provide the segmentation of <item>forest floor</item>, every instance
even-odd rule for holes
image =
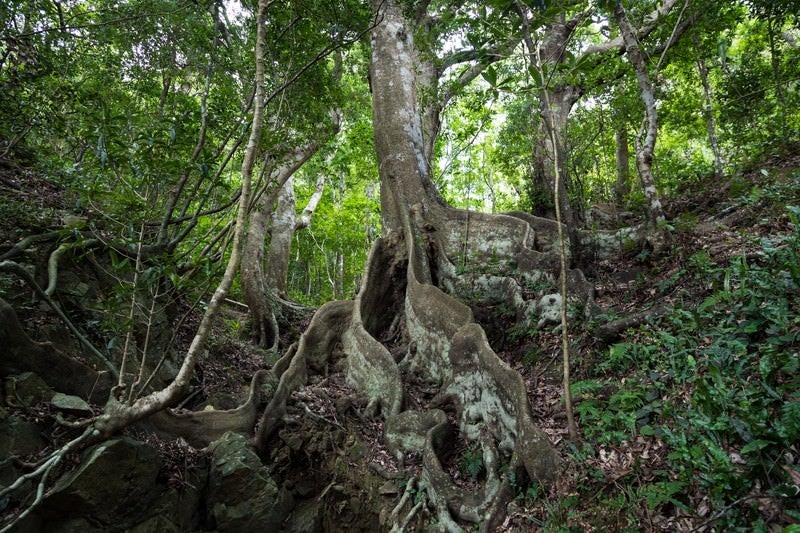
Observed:
[[[723,184],[711,179],[698,182],[669,203],[672,241],[668,250],[656,257],[643,250],[615,260],[591,262],[586,273],[596,286],[596,301],[604,313],[588,322],[575,319],[570,326],[576,412],[581,435],[578,443],[568,440],[562,397],[560,335],[556,331],[519,328],[501,309],[486,308],[474,310],[499,356],[524,377],[536,422],[547,433],[564,458],[562,475],[555,486],[545,489],[534,484],[521,484],[502,531],[710,531],[746,527],[754,530],[796,532],[790,524],[800,522],[800,386],[798,369],[800,328],[800,154],[768,160]],[[325,500],[325,531],[376,531],[388,523],[387,513],[422,467],[420,457],[406,456],[402,464],[386,450],[381,423],[365,418],[341,372],[332,367],[292,396],[286,425],[272,437],[269,454],[270,472],[312,502]],[[230,307],[215,329],[207,355],[198,368],[196,383],[199,392],[186,407],[200,408],[209,403],[224,409],[238,404],[254,371],[263,365],[264,353],[241,338],[243,314]],[[46,232],[68,202],[47,181],[31,175],[0,204],[2,242],[16,242],[23,233]],[[445,466],[454,481],[467,489],[483,481],[481,452],[459,440]],[[625,331],[606,346],[593,335],[599,324],[617,317],[665,306],[672,311]],[[197,325],[197,312],[189,312],[176,337],[178,349],[188,343]],[[309,316],[297,317],[285,328],[287,345],[306,327]],[[2,279],[4,294],[25,292],[21,284]],[[40,308],[19,305],[23,319],[40,316]],[[423,404],[433,397],[426,390],[406,393]],[[49,322],[36,318],[31,336],[46,330]],[[162,455],[181,455],[181,451],[162,444]],[[180,484],[180,467],[175,467],[170,479]],[[174,457],[165,464],[181,465]]]
[[[560,335],[542,331],[505,352],[510,363],[525,376],[537,420],[566,458],[565,475],[546,494],[533,485],[516,501],[505,530],[586,531],[721,531],[736,528],[765,531],[798,531],[800,484],[800,385],[798,369],[800,342],[800,291],[797,261],[800,242],[800,155],[772,159],[724,183],[711,179],[699,182],[670,203],[672,240],[669,252],[654,258],[646,251],[594,264],[589,274],[596,287],[596,300],[606,315],[572,326],[573,392],[581,438],[577,443],[568,441],[561,385]],[[607,319],[665,306],[673,311],[625,332],[606,346],[592,334],[596,326]]]

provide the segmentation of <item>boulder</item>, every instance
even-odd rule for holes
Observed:
[[[79,397],[60,393],[55,393],[50,401],[50,405],[55,409],[62,412],[79,416],[92,416],[93,412],[88,403]]]
[[[212,455],[209,476],[209,484],[207,494],[207,507],[211,526],[221,532],[246,532],[277,531],[293,506],[291,495],[275,483],[250,445],[247,437],[236,433],[228,432],[208,446]]]
[[[6,458],[14,456],[19,457],[24,457],[34,453],[44,448],[45,442],[42,436],[42,432],[43,428],[34,423],[12,415],[0,422],[0,457]]]
[[[151,503],[162,493],[162,489],[156,482],[162,460],[155,450],[145,444],[126,437],[120,437],[103,442],[86,450],[78,467],[57,480],[50,494],[43,503],[39,513],[47,522],[47,530],[54,530],[57,525],[77,516],[91,517],[92,522],[113,529],[123,529],[138,523],[149,514]]]
[[[298,504],[288,521],[284,530],[289,533],[320,533],[324,530],[322,526],[324,511],[324,504],[315,498],[304,501]]]
[[[9,376],[5,378],[5,402],[7,406],[29,409],[40,403],[50,400],[53,396],[54,392],[43,379],[33,372],[25,372],[20,374]]]
[[[548,324],[556,324],[560,323],[561,317],[561,312],[562,298],[560,294],[555,293],[542,296],[538,304],[539,310],[539,315],[540,319],[537,325],[538,329]]]

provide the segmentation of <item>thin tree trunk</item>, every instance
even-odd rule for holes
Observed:
[[[708,138],[714,159],[715,177],[719,179],[723,176],[724,170],[724,162],[719,144],[712,104],[712,92],[708,77],[708,68],[703,57],[701,55],[697,60],[698,70],[704,93],[704,104],[703,111],[706,123]],[[700,51],[700,42],[696,32],[694,38],[694,42],[696,50]]]
[[[257,29],[255,49],[256,73],[255,77],[256,93],[256,100],[250,134],[242,166],[242,189],[238,209],[231,252],[225,272],[219,284],[211,298],[182,364],[173,382],[165,388],[138,399],[131,405],[122,404],[124,389],[115,389],[102,414],[95,423],[94,433],[98,436],[109,436],[132,423],[176,403],[187,390],[197,362],[202,353],[213,323],[228,292],[238,269],[241,255],[241,244],[247,220],[247,208],[249,201],[252,172],[261,132],[263,115],[264,74],[265,70],[264,49],[266,27],[265,22],[268,0],[259,0],[256,19]]]
[[[630,175],[629,154],[629,145],[627,128],[624,124],[620,124],[615,129],[615,145],[616,181],[614,191],[617,205],[622,205],[630,190],[629,173]]]
[[[344,296],[343,286],[344,274],[344,255],[341,249],[337,249],[336,254],[336,263],[334,277],[334,299],[342,299]]]
[[[242,263],[241,281],[244,300],[250,309],[251,331],[253,341],[260,346],[267,348],[277,348],[278,328],[272,307],[274,280],[267,276],[264,269],[264,248],[270,219],[273,219],[273,207],[276,197],[285,190],[285,184],[290,181],[291,176],[318,150],[317,143],[311,143],[297,149],[279,168],[272,173],[272,182],[276,187],[269,193],[265,192],[258,200],[250,217],[250,223],[244,248],[244,259]],[[279,242],[287,235],[284,228],[273,228],[273,239]],[[294,204],[292,195],[291,210],[291,229],[288,233],[288,238],[291,242],[294,223]],[[288,266],[289,249],[287,246],[285,262]],[[285,293],[285,272],[282,285]]]
[[[285,298],[288,294],[287,279],[292,240],[296,231],[310,226],[312,216],[323,194],[325,181],[323,173],[316,182],[315,191],[298,219],[296,212],[296,203],[294,191],[294,181],[292,176],[284,184],[279,194],[275,211],[272,216],[271,236],[267,263],[266,282],[279,295]]]
[[[780,66],[780,58],[775,41],[775,18],[771,13],[767,21],[769,48],[775,86],[775,94],[778,102],[777,119],[779,130],[781,134],[787,130],[786,119],[786,112],[787,108]],[[785,136],[779,135],[782,140],[781,146],[786,147]]]
[[[614,15],[620,28],[628,58],[635,70],[640,90],[640,94],[645,110],[644,140],[639,134],[636,141],[636,161],[647,202],[648,221],[655,231],[665,218],[661,201],[655,185],[655,181],[652,172],[652,164],[657,134],[657,113],[653,87],[648,73],[646,60],[641,50],[633,28],[628,20],[622,4],[618,2],[614,8]]]

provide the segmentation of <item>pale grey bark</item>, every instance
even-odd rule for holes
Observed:
[[[270,231],[270,241],[266,277],[267,284],[274,290],[276,294],[284,298],[288,295],[287,279],[292,240],[296,231],[310,226],[312,216],[323,195],[325,180],[324,174],[320,174],[317,180],[314,192],[298,218],[296,214],[296,203],[294,189],[294,181],[292,176],[285,182],[279,193],[275,210],[272,217],[272,223]]]
[[[636,32],[629,22],[627,15],[621,3],[616,3],[614,9],[614,16],[619,26],[626,50],[627,57],[634,69],[640,90],[640,94],[645,110],[645,119],[642,138],[641,132],[636,141],[636,162],[642,184],[647,201],[647,210],[649,223],[655,228],[665,219],[662,204],[657,190],[652,172],[652,164],[657,135],[658,123],[655,97],[652,82],[648,73],[647,62],[636,37]]]
[[[558,17],[547,23],[541,32],[541,65],[550,76],[548,80],[542,80],[539,92],[540,104],[547,98],[555,111],[550,126],[555,133],[555,145],[547,131],[547,124],[540,124],[533,156],[533,178],[532,189],[535,203],[539,199],[540,209],[534,209],[535,213],[550,217],[554,215],[553,202],[555,177],[552,169],[559,168],[563,183],[560,193],[562,215],[574,240],[574,217],[566,195],[566,191],[569,180],[565,164],[569,151],[565,144],[567,123],[572,108],[585,91],[582,85],[566,83],[558,80],[557,67],[567,59],[566,48],[577,26],[590,18],[598,8],[592,6],[568,19],[563,12]],[[648,13],[640,27],[633,32],[637,40],[642,40],[653,32],[664,17],[670,13],[678,0],[663,0],[652,12]],[[592,56],[621,51],[624,46],[624,39],[620,36],[586,47],[575,62],[585,61]],[[528,10],[518,2],[517,6],[523,18],[523,26],[527,25],[530,16]],[[535,46],[531,43],[527,43],[532,57]],[[679,28],[681,33],[688,25],[688,21]]]
[[[274,184],[272,191],[263,193],[256,203],[250,216],[243,256],[241,278],[243,297],[250,310],[251,334],[253,341],[260,346],[272,349],[277,348],[278,336],[278,327],[272,307],[274,279],[270,279],[265,271],[264,247],[271,219],[274,225],[273,212],[273,204],[285,189],[284,185],[289,181],[291,177],[319,148],[316,142],[298,148],[270,173],[270,182]],[[286,229],[280,226],[286,217],[286,208],[283,207],[277,230],[274,236],[276,250],[286,238]],[[289,242],[294,230],[294,210],[293,195],[291,195],[291,229],[288,233]],[[288,247],[286,247],[286,262],[288,266]],[[283,203],[287,202],[286,194],[283,194]],[[285,288],[285,273],[282,282]]]

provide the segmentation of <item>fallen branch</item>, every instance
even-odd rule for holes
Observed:
[[[607,344],[617,339],[627,329],[638,326],[652,319],[659,318],[667,314],[672,311],[672,307],[665,305],[657,305],[655,307],[628,315],[624,317],[601,325],[596,328],[594,332],[594,336],[603,343]]]

